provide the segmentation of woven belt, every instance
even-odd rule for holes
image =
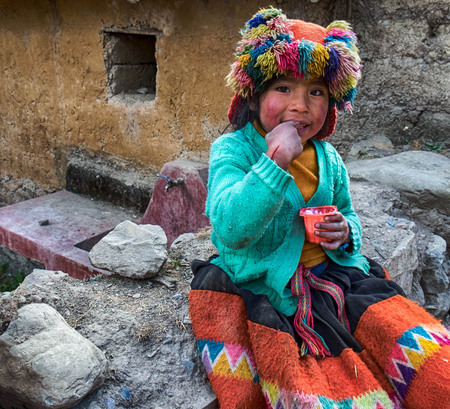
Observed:
[[[326,292],[332,296],[337,305],[338,314],[337,318],[346,329],[350,332],[350,327],[345,313],[344,302],[344,295],[340,287],[328,281],[319,278],[312,274],[310,268],[307,268],[301,263],[291,279],[291,290],[293,295],[299,297],[299,305],[294,320],[294,325],[296,331],[303,341],[300,350],[301,357],[309,353],[321,357],[325,357],[331,355],[328,347],[323,339],[314,329],[314,322],[311,307],[311,300],[310,287]]]

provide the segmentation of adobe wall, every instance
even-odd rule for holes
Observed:
[[[164,163],[179,158],[206,161],[210,144],[227,125],[226,114],[232,92],[223,86],[240,27],[264,3],[259,1],[157,0],[82,0],[69,2],[62,0],[22,0],[17,2],[0,1],[0,65],[3,73],[0,82],[0,180],[3,184],[0,190],[19,191],[26,181],[30,183],[29,196],[64,187],[68,160],[74,152],[94,157],[116,158],[131,163],[137,170],[159,170]],[[449,6],[440,1],[386,0],[374,3],[367,0],[328,0],[310,1],[279,0],[271,3],[282,8],[286,13],[326,25],[334,18],[350,20],[359,36],[364,71],[353,117],[341,117],[334,141],[344,153],[351,142],[379,134],[387,136],[400,146],[416,139],[446,141],[450,126],[449,89]],[[138,97],[134,100],[111,97],[108,90],[104,56],[104,29],[153,33],[156,39],[155,56],[157,66],[156,98]],[[17,200],[12,196],[5,202]]]
[[[155,1],[143,1],[133,4],[124,0],[75,1],[38,1],[26,0],[18,2],[2,2],[1,7],[0,47],[2,51],[2,86],[0,91],[2,123],[0,127],[2,159],[0,171],[2,177],[9,174],[17,178],[27,177],[46,187],[60,187],[64,185],[66,163],[72,148],[111,155],[133,161],[137,166],[160,168],[164,163],[188,152],[201,157],[208,148],[212,135],[225,125],[226,104],[230,94],[223,91],[223,79],[230,61],[230,53],[218,52],[224,48],[231,48],[233,33],[237,30],[232,13],[225,10],[221,1],[215,7],[205,7],[203,2]],[[142,31],[159,31],[156,47],[158,70],[156,100],[136,103],[113,101],[107,96],[102,30],[106,27],[132,28]]]

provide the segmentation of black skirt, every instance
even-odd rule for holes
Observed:
[[[359,352],[363,349],[353,336],[355,330],[362,315],[369,306],[399,294],[404,295],[403,289],[394,282],[385,278],[385,272],[379,264],[372,260],[368,259],[370,267],[369,275],[356,268],[343,267],[329,260],[327,266],[319,278],[333,283],[340,287],[344,295],[346,313],[350,326],[350,333],[337,318],[337,306],[331,295],[326,292],[311,288],[311,308],[314,320],[314,330],[322,337],[329,349],[332,356],[338,356],[345,348],[352,348],[355,352]],[[296,332],[293,324],[294,316],[286,316],[274,308],[266,295],[259,295],[235,285],[224,271],[209,261],[194,260],[191,265],[194,275],[191,285],[192,290],[207,290],[240,295],[244,301],[248,317],[250,321],[275,329],[290,333],[300,346],[302,341]]]

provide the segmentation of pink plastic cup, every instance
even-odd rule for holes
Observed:
[[[319,222],[323,222],[325,216],[333,214],[337,212],[337,206],[319,206],[317,207],[312,207],[304,208],[300,209],[299,213],[304,219],[306,235],[306,240],[312,243],[319,243],[322,241],[329,241],[329,240],[319,237],[314,234],[315,230],[321,230],[314,227],[315,223]]]

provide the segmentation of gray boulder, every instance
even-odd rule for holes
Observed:
[[[444,239],[434,234],[431,238],[428,238],[427,243],[423,252],[423,266],[421,270],[421,285],[424,291],[427,309],[439,318],[444,318],[447,313],[450,309],[450,291],[449,268],[449,264],[446,251],[446,243]]]
[[[28,407],[36,409],[47,408],[59,409],[72,407],[90,392],[99,387],[105,380],[107,369],[107,361],[101,350],[68,325],[60,314],[47,304],[31,303],[19,309],[17,314],[11,322],[6,332],[0,336],[0,393],[2,409],[10,409],[21,407]]]
[[[394,217],[392,213],[396,203],[399,199],[399,193],[391,187],[378,184],[356,181],[351,182],[351,193],[355,210],[360,219],[363,231],[363,241],[361,251],[364,255],[378,262],[387,270],[391,278],[401,286],[410,298],[413,294],[414,273],[418,267],[418,256],[416,238],[416,227],[413,221],[402,218]]]
[[[162,227],[155,225],[138,225],[130,221],[124,221],[118,225],[92,248],[88,255],[93,266],[111,271],[125,277],[140,279],[155,277],[159,272],[167,259],[167,238]]]
[[[348,162],[360,159],[364,159],[377,158],[381,156],[386,156],[391,155],[395,153],[393,144],[388,137],[381,135],[377,135],[372,137],[365,140],[359,141],[353,144],[349,152],[346,157],[346,161]]]
[[[346,163],[350,177],[355,180],[362,180],[379,183],[395,188],[411,202],[421,208],[430,209],[437,209],[444,214],[450,214],[450,160],[442,155],[424,151],[409,151],[386,157]]]

